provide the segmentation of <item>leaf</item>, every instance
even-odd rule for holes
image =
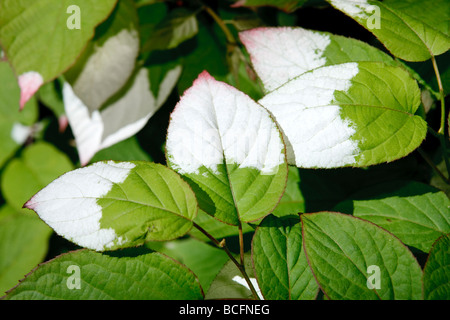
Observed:
[[[284,146],[279,130],[267,111],[240,91],[222,82],[216,81],[205,70],[182,97],[171,116],[166,145],[168,164],[187,179],[197,196],[200,208],[220,221],[233,225],[257,220],[265,216],[275,208],[285,189],[287,176],[287,166],[285,162]]]
[[[328,212],[301,215],[304,248],[311,268],[324,294],[330,299],[340,300],[344,299],[357,300],[417,300],[422,299],[422,270],[411,252],[396,238],[386,231],[367,221],[347,215]]]
[[[209,300],[214,299],[236,299],[240,300],[245,299],[254,299],[248,285],[237,267],[232,261],[228,261],[224,266],[211,284],[210,288],[206,294],[205,299]],[[260,299],[263,299],[256,280],[253,274],[253,269],[251,263],[251,256],[247,253],[244,258],[245,264],[245,270]]]
[[[224,265],[229,259],[224,251],[200,241],[193,239],[178,239],[173,241],[161,243],[164,247],[155,249],[157,251],[167,255],[183,264],[191,270],[198,278],[202,288],[206,291],[208,290],[211,283]],[[151,248],[153,243],[146,244]]]
[[[132,0],[120,0],[114,11],[108,19],[96,28],[95,37],[89,43],[87,48],[74,66],[69,69],[64,75],[65,79],[69,82],[74,92],[89,109],[91,113],[96,110],[100,109],[104,103],[123,87],[134,71],[139,50],[140,41],[138,31],[138,15],[134,4]]]
[[[258,283],[265,298],[269,300],[314,300],[318,292],[318,286],[310,269],[303,249],[302,242],[301,225],[298,218],[287,218],[281,219],[271,216],[267,216],[259,226],[256,231],[252,241],[252,258]]]
[[[31,126],[37,121],[38,115],[38,110],[36,100],[32,98],[28,103],[26,109],[21,112],[18,111],[20,96],[20,89],[11,67],[5,62],[0,62],[0,141],[0,168],[28,138],[32,130]]]
[[[159,300],[194,300],[203,299],[203,292],[195,275],[187,268],[175,261],[159,253],[146,250],[127,249],[120,252],[103,254],[86,250],[80,250],[63,254],[52,260],[41,265],[29,275],[16,287],[6,295],[5,300]]]
[[[450,272],[450,254],[449,250],[450,246],[450,238],[448,234],[441,237],[434,243],[425,266],[423,278],[424,288],[424,298],[427,300],[448,300],[450,296],[450,280],[449,276]]]
[[[305,201],[301,191],[299,187],[300,179],[298,168],[290,166],[289,167],[288,179],[286,189],[278,205],[272,213],[274,215],[278,217],[289,215],[295,215],[301,212],[305,212]]]
[[[296,27],[261,27],[238,33],[239,37],[250,55],[251,61],[258,75],[262,81],[267,91],[273,91],[290,80],[304,73],[320,67],[350,62],[368,61],[377,62],[382,62],[393,65],[395,64],[394,60],[388,55],[364,42],[358,40],[323,32]]]
[[[386,183],[362,190],[352,196],[350,200],[345,201],[336,206],[333,210],[344,213],[352,214],[357,217],[370,221],[392,233],[408,246],[412,246],[425,252],[429,252],[436,239],[443,235],[450,232],[450,201],[444,192],[422,183],[410,181],[411,182],[404,182]]]
[[[75,94],[71,86],[66,82],[63,89],[65,108],[76,142],[81,164],[86,165],[98,151],[111,146],[132,136],[144,127],[148,121],[161,106],[167,98],[180,75],[181,67],[177,66],[166,73],[160,84],[150,82],[151,68],[143,67],[136,71],[125,86],[112,98],[108,101],[107,106],[100,110],[91,111]],[[152,92],[151,87],[160,85],[157,97]]]
[[[39,192],[26,203],[25,207],[34,210],[56,233],[81,246],[98,251],[111,250],[140,245],[147,241],[166,241],[182,236],[188,232],[197,213],[197,204],[195,196],[187,184],[173,171],[159,164],[138,161],[130,162],[120,162],[108,161],[95,164],[66,173]]]
[[[95,3],[90,0],[63,0],[56,3],[51,0],[36,1],[32,0],[5,0],[0,3],[0,38],[5,54],[19,78],[21,93],[20,105],[22,109],[27,100],[38,90],[41,85],[54,79],[68,69],[76,60],[85,47],[89,39],[93,36],[95,27],[108,17],[118,0],[104,0],[101,4]],[[76,20],[79,20],[79,28],[72,28],[72,24],[76,27]]]
[[[8,205],[5,205],[0,208],[0,296],[13,287],[29,272],[38,264],[43,261],[47,252],[49,240],[52,230],[36,217],[29,215],[21,214]]]
[[[171,11],[160,23],[156,25],[153,32],[143,46],[142,51],[144,52],[156,50],[166,50],[175,48],[183,42],[195,36],[198,32],[198,27],[196,13],[185,9],[186,8],[178,8]]]
[[[1,178],[1,187],[2,193],[8,204],[17,211],[22,211],[23,204],[34,194],[53,180],[65,172],[74,168],[68,157],[54,146],[45,142],[38,142],[25,148],[20,157],[12,160],[5,169]]]
[[[307,0],[237,0],[231,7],[252,7],[269,6],[277,8],[287,12],[293,12],[304,4]]]
[[[229,72],[227,65],[226,54],[226,49],[217,40],[219,35],[211,30],[203,23],[199,23],[199,30],[197,36],[177,47],[177,50],[183,59],[183,71],[177,84],[177,90],[180,96],[187,90],[202,71],[207,70],[213,77],[222,76],[226,76]]]
[[[65,116],[64,105],[62,95],[63,79],[59,78],[51,82],[45,84],[41,87],[37,93],[38,100],[41,102],[53,112],[56,117],[60,118]]]
[[[141,147],[137,138],[135,136],[127,139],[107,148],[100,151],[91,159],[91,162],[95,162],[108,160],[123,161],[134,161],[138,160],[147,161],[152,161],[150,157]]]
[[[287,148],[287,158],[289,164],[305,168],[327,168],[351,166],[362,167],[396,160],[409,154],[419,146],[426,136],[427,126],[422,117],[415,115],[420,103],[420,91],[415,81],[401,67],[394,67],[378,62],[353,62],[317,68],[294,79],[262,98],[259,102],[271,112],[282,129]]]
[[[387,0],[383,1],[361,0],[328,0],[335,8],[343,12],[355,20],[369,31],[373,33],[393,55],[408,61],[422,61],[427,60],[434,56],[444,53],[450,48],[450,39],[448,21],[450,18],[450,12],[448,9],[448,2],[445,0],[427,1],[413,0]]]

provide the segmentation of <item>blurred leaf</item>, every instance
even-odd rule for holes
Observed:
[[[8,158],[12,156],[17,149],[22,145],[31,134],[32,130],[30,126],[34,124],[38,118],[38,110],[36,101],[34,98],[29,101],[26,108],[19,113],[20,88],[17,83],[17,79],[8,63],[0,61],[0,142],[0,169],[4,164]]]
[[[143,52],[155,50],[164,50],[176,48],[181,43],[195,36],[198,32],[198,26],[196,16],[197,12],[190,11],[184,8],[178,8],[169,12],[169,13],[160,23],[156,25],[152,34],[147,39],[142,49]]]
[[[64,75],[65,79],[71,86],[76,96],[88,107],[90,112],[100,109],[105,102],[125,85],[135,69],[135,65],[139,50],[138,16],[132,0],[120,0],[115,9],[107,20],[96,28],[94,39],[90,41],[87,48],[74,66],[71,67]]]
[[[91,160],[92,163],[99,161],[109,160],[122,161],[135,161],[139,160],[148,161],[152,161],[150,157],[141,147],[136,137],[132,137],[127,139],[105,149],[99,151]]]
[[[105,0],[95,4],[89,0],[63,0],[56,2],[49,0],[43,0],[39,1],[29,0],[18,1],[14,0],[5,0],[0,2],[0,39],[4,50],[21,84],[21,105],[38,90],[41,85],[54,79],[69,68],[77,59],[94,33],[94,28],[109,16],[118,0]]]
[[[287,12],[293,12],[304,4],[308,0],[238,0],[231,6],[236,7],[252,7],[269,6],[277,8]]]
[[[47,252],[49,239],[52,231],[47,225],[35,216],[19,213],[7,204],[0,208],[0,296],[9,289],[18,284],[21,279],[35,267],[43,261]]]
[[[5,169],[1,177],[1,190],[8,204],[17,211],[22,211],[22,208],[26,201],[38,191],[43,188],[59,176],[73,169],[73,165],[65,154],[61,152],[52,145],[45,142],[38,142],[25,148],[20,157],[12,160]]]

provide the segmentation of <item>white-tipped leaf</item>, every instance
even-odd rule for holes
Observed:
[[[166,145],[168,162],[175,170],[190,179],[199,199],[201,208],[220,220],[233,224],[243,221],[255,220],[267,214],[275,207],[285,187],[287,173],[284,144],[277,126],[268,112],[245,94],[226,84],[215,80],[205,71],[184,94],[171,116]]]
[[[161,165],[144,162],[118,162],[108,161],[95,164],[66,173],[48,185],[29,200],[24,207],[34,210],[44,222],[54,229],[56,233],[81,246],[99,251],[135,246],[150,240],[169,240],[180,236],[189,231],[197,211],[197,204],[194,195],[187,184],[173,171]]]
[[[181,72],[181,67],[178,66],[167,72],[161,85],[157,97],[153,95],[149,78],[149,70],[146,68],[142,68],[130,79],[130,83],[118,94],[117,98],[112,100],[104,109],[90,111],[90,109],[80,98],[75,95],[71,86],[67,83],[64,84],[63,93],[65,108],[68,119],[75,137],[76,142],[81,164],[85,166],[98,151],[115,144],[132,136],[141,130],[145,126],[147,122],[162,105],[175,84]]]
[[[298,27],[262,27],[240,32],[239,36],[250,55],[251,61],[266,90],[271,91],[298,76],[304,73],[323,66],[348,62],[367,61],[379,61],[393,64],[394,62],[392,58],[378,49],[358,40],[323,32],[305,29]]]
[[[403,69],[376,62],[353,62],[317,68],[294,79],[265,96],[259,102],[272,113],[284,133],[289,164],[309,168],[328,168],[348,166],[359,167],[392,161],[405,156],[419,146],[426,134],[426,123],[421,117],[414,115],[420,103],[420,92],[416,82]]]

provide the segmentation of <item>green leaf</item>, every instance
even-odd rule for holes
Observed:
[[[38,110],[36,100],[32,99],[28,102],[26,110],[19,112],[20,89],[14,74],[8,63],[0,61],[0,141],[0,169],[8,158],[12,156],[17,149],[24,143],[31,133],[31,125],[35,123],[38,117]]]
[[[39,88],[42,84],[51,81],[68,69],[76,60],[94,34],[94,28],[108,17],[118,0],[106,0],[96,4],[90,0],[64,0],[56,2],[51,0],[43,0],[39,1],[31,0],[5,0],[0,3],[0,39],[5,53],[19,78],[19,82],[21,86],[21,107]]]
[[[168,164],[187,179],[196,194],[201,209],[223,222],[234,225],[258,220],[271,212],[278,203],[285,189],[287,177],[287,169],[284,144],[277,126],[267,111],[240,91],[222,82],[217,81],[205,71],[201,74],[194,84],[183,96],[171,116],[166,144]]]
[[[216,247],[207,244],[201,241],[194,239],[178,239],[170,242],[158,243],[153,242],[146,245],[153,250],[154,245],[162,244],[160,247],[155,246],[155,251],[157,251],[167,255],[178,261],[190,269],[198,278],[203,289],[207,292],[212,282],[224,265],[229,259],[224,251]]]
[[[1,178],[1,189],[4,197],[9,205],[18,211],[21,211],[24,204],[30,197],[56,178],[62,174],[72,169],[73,166],[68,157],[52,145],[45,142],[38,142],[25,148],[20,158],[16,158],[11,161],[5,169]]]
[[[273,114],[283,131],[287,148],[288,163],[302,168],[329,168],[350,166],[363,167],[399,159],[409,154],[421,144],[426,135],[427,125],[423,118],[415,114],[420,104],[420,91],[417,84],[404,69],[387,65],[379,62],[353,62],[317,68],[294,79],[265,96],[259,102]]]
[[[278,205],[272,213],[274,215],[278,217],[289,215],[294,215],[305,212],[305,201],[299,186],[300,178],[298,168],[289,165],[288,179],[286,189]]]
[[[271,216],[267,216],[259,226],[256,231],[252,241],[252,258],[258,283],[264,297],[269,300],[312,300],[316,298],[319,288],[310,269],[303,249],[302,242],[301,225],[298,218],[287,218],[281,219]]]
[[[450,250],[449,252],[450,244],[450,236],[448,234],[441,237],[434,243],[425,266],[423,278],[424,288],[424,298],[427,300],[448,300],[450,296]]]
[[[120,161],[134,161],[138,160],[147,161],[152,161],[150,157],[141,147],[137,138],[134,136],[105,149],[99,151],[91,160],[92,164],[99,161],[111,160]]]
[[[175,172],[159,164],[139,161],[127,162],[98,162],[92,165],[69,172],[54,181],[30,199],[24,206],[35,211],[56,233],[81,246],[99,251],[110,250],[140,245],[148,241],[162,241],[171,240],[182,236],[188,232],[197,213],[197,202],[191,189]]]
[[[407,247],[391,234],[370,222],[344,214],[323,212],[312,214],[301,214],[304,246],[307,258],[314,275],[327,298],[339,300],[345,299],[356,300],[394,300],[417,300],[422,299],[422,271],[417,261]]]
[[[344,213],[352,214],[357,217],[370,221],[383,228],[391,232],[407,245],[414,247],[425,252],[429,252],[436,239],[450,232],[450,200],[443,192],[433,187],[421,183],[410,181],[412,182],[395,182],[386,183],[362,190],[350,197],[352,199],[342,202],[332,210]]]
[[[448,22],[450,18],[450,12],[447,0],[426,1],[416,0],[387,0],[383,1],[361,0],[357,1],[349,0],[328,0],[336,9],[340,10],[351,17],[377,37],[393,55],[408,61],[422,61],[427,60],[434,56],[444,53],[450,48],[450,39]]]
[[[37,93],[38,100],[46,106],[54,113],[56,117],[60,118],[65,116],[64,104],[62,94],[63,80],[59,78],[51,82],[45,84],[41,87]]]
[[[198,280],[192,272],[184,266],[162,254],[146,250],[129,249],[114,253],[107,253],[103,254],[86,250],[80,250],[61,255],[54,259],[41,265],[23,280],[20,284],[6,295],[5,299],[10,300],[159,300],[194,300],[203,299],[203,293]]]
[[[5,292],[15,286],[26,274],[43,261],[47,252],[49,240],[52,230],[35,216],[23,214],[18,212],[8,205],[5,205],[0,208],[0,297]]]
[[[143,46],[142,51],[144,52],[156,50],[166,50],[175,48],[183,42],[195,36],[198,32],[198,25],[196,16],[196,12],[191,11],[184,8],[178,8],[171,11],[160,23],[156,25],[152,33]]]

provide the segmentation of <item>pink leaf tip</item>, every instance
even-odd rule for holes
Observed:
[[[18,83],[21,91],[20,102],[20,110],[22,110],[25,105],[38,90],[42,85],[44,81],[42,77],[38,72],[31,71],[22,74],[18,78]]]

